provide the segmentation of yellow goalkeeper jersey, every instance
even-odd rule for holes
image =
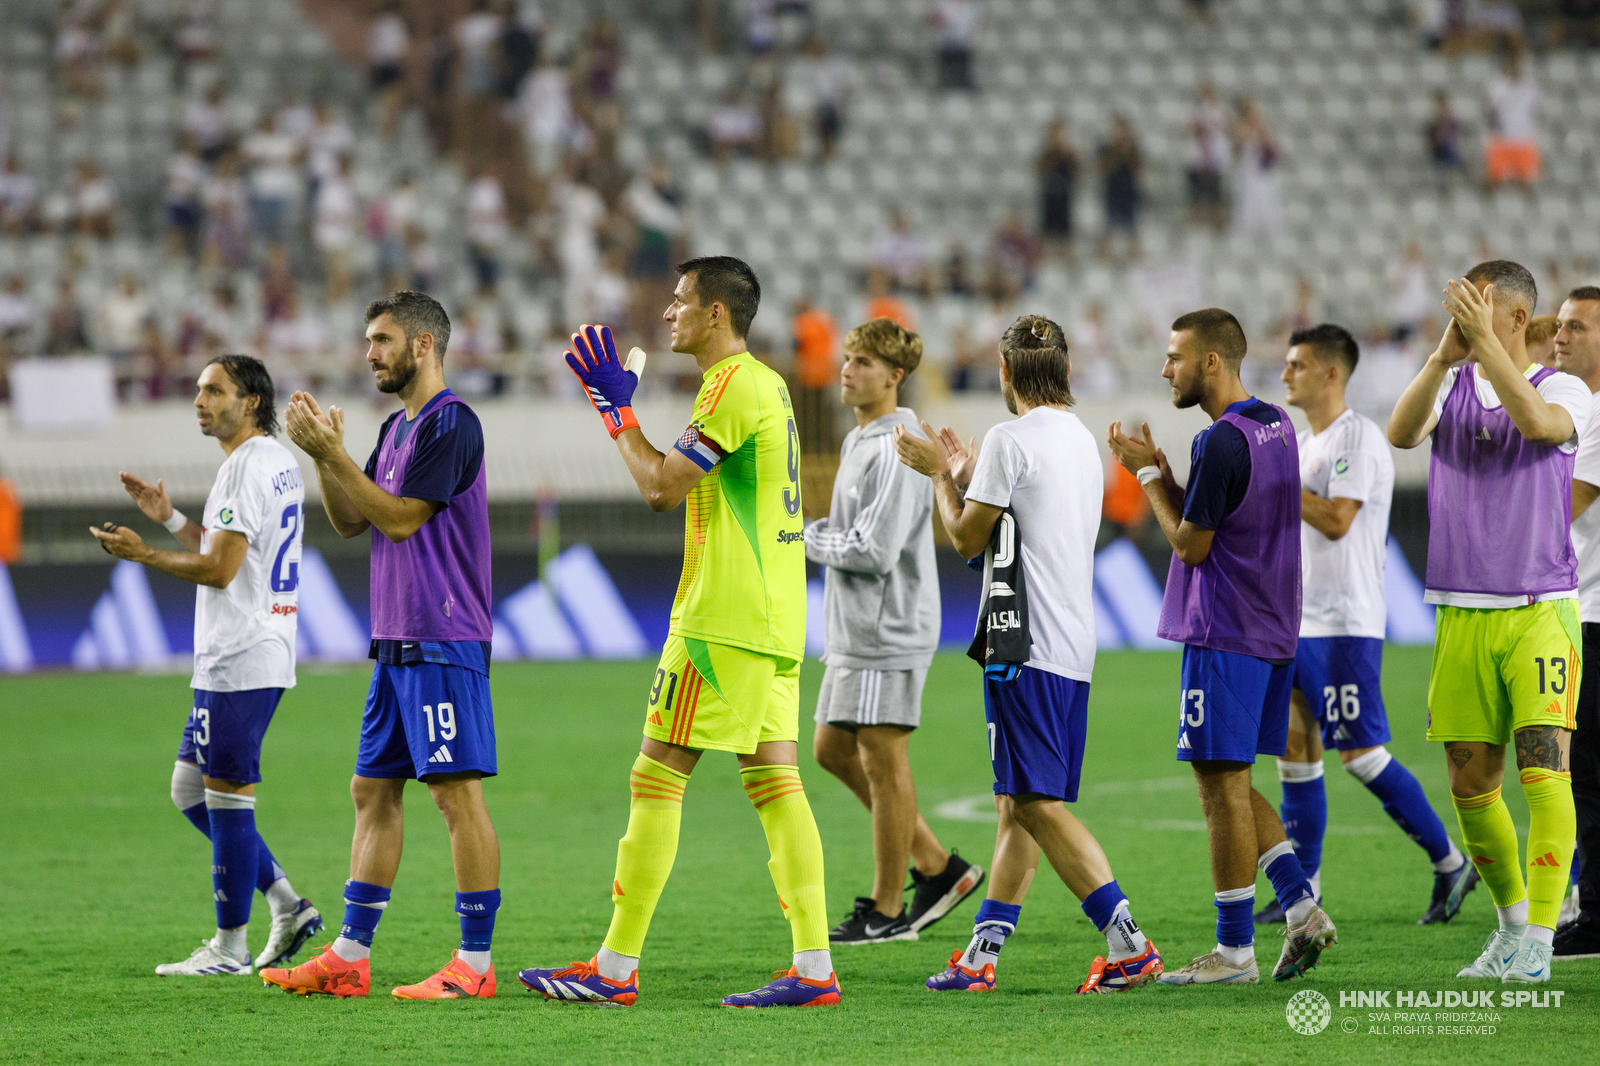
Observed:
[[[791,400],[781,377],[746,352],[721,361],[706,371],[690,423],[675,447],[708,472],[686,497],[684,565],[671,616],[671,634],[738,647],[790,661],[804,658],[806,583],[801,511],[799,442]]]

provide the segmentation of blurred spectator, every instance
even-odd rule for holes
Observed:
[[[839,366],[839,328],[833,316],[812,303],[811,297],[803,295],[794,302],[791,328],[793,337],[796,381],[795,410],[802,452],[808,454],[826,453],[835,437],[837,398],[833,393]]]
[[[1555,315],[1541,315],[1530,318],[1525,328],[1527,355],[1540,366],[1556,368],[1554,344],[1558,323]]]
[[[708,117],[708,133],[713,156],[723,162],[735,154],[746,155],[752,153],[760,141],[763,133],[761,113],[742,86],[730,90],[722,102],[713,108]]]
[[[169,250],[173,253],[194,257],[199,253],[202,216],[202,190],[207,177],[206,170],[197,153],[192,135],[182,134],[178,148],[169,158],[165,167],[165,179],[163,191],[163,207],[166,218]]]
[[[318,101],[312,112],[312,120],[305,137],[306,153],[306,168],[310,177],[307,190],[308,203],[314,206],[317,200],[320,183],[340,173],[341,161],[355,150],[356,143],[354,134],[350,127],[327,101]]]
[[[32,335],[36,325],[37,311],[27,289],[25,279],[19,274],[12,274],[8,279],[4,291],[0,293],[0,379],[4,376],[4,361],[30,353]]]
[[[759,93],[762,129],[763,133],[761,157],[769,162],[794,158],[799,155],[799,132],[784,100],[784,83],[781,77],[774,76]]]
[[[367,56],[370,87],[378,98],[381,134],[386,137],[393,136],[404,97],[405,63],[411,48],[410,29],[402,13],[401,5],[395,0],[389,0],[370,25],[367,38]]]
[[[544,14],[538,3],[524,0],[505,24],[505,30],[499,43],[499,94],[504,101],[517,99],[524,82],[533,69],[538,58],[544,27]]]
[[[1187,181],[1189,216],[1191,223],[1207,225],[1220,233],[1227,221],[1228,211],[1224,191],[1224,173],[1229,164],[1231,150],[1228,132],[1228,117],[1213,84],[1204,81],[1199,87],[1189,122],[1191,142]]]
[[[944,289],[951,296],[964,297],[972,295],[974,291],[974,284],[969,269],[966,248],[958,241],[952,241],[944,266]]]
[[[290,304],[299,288],[287,247],[275,244],[267,249],[262,266],[259,272],[258,293],[260,314],[263,323],[271,323],[287,315]]]
[[[973,0],[936,0],[931,17],[937,36],[937,84],[940,89],[973,90],[975,86],[972,69],[973,41],[981,14],[981,7]]]
[[[908,286],[917,283],[924,261],[924,252],[922,243],[913,231],[910,222],[902,212],[897,209],[891,212],[889,228],[874,239],[869,250],[868,260],[870,267],[884,274],[895,283]],[[867,317],[893,317],[871,315]]]
[[[491,300],[481,298],[470,303],[461,314],[452,331],[449,352],[454,367],[451,380],[452,388],[465,397],[478,397],[502,394],[507,381],[502,370],[504,347],[500,317]]]
[[[1121,385],[1121,355],[1116,333],[1105,320],[1104,309],[1099,300],[1090,300],[1084,306],[1082,318],[1073,331],[1071,343],[1071,382],[1074,394],[1087,397],[1113,395]]]
[[[276,130],[294,140],[298,149],[308,149],[311,135],[318,122],[318,112],[296,95],[290,94],[282,100],[276,112]]]
[[[217,37],[212,19],[211,4],[206,0],[188,0],[179,18],[174,36],[175,51],[180,62],[181,74],[187,78],[187,65],[213,58],[217,52]]]
[[[90,160],[79,160],[68,186],[72,229],[82,234],[106,240],[116,235],[117,228],[117,191],[115,185],[98,164]]]
[[[491,289],[498,284],[501,268],[501,260],[510,231],[506,199],[500,182],[489,172],[481,171],[467,189],[465,229],[478,290]]]
[[[1294,295],[1288,309],[1271,330],[1274,337],[1286,342],[1288,336],[1294,332],[1309,328],[1325,319],[1321,302],[1317,297],[1315,287],[1309,278],[1302,274],[1296,276]],[[1268,373],[1276,368],[1265,368]]]
[[[1138,235],[1138,216],[1142,198],[1141,185],[1142,157],[1131,123],[1124,114],[1113,115],[1111,137],[1099,147],[1098,156],[1104,206],[1105,228],[1101,243],[1101,256],[1107,258],[1113,257],[1115,238],[1120,234],[1126,244],[1126,258],[1135,259],[1139,256]]]
[[[845,111],[852,85],[852,69],[846,60],[830,52],[827,44],[821,37],[813,36],[806,42],[806,53],[810,60],[810,88],[814,111],[814,119],[819,155],[823,161],[831,160],[836,152],[838,140],[843,130]]]
[[[879,318],[890,318],[908,330],[915,331],[915,318],[907,304],[891,292],[890,275],[880,268],[874,267],[868,270],[866,278],[866,299],[863,321]]]
[[[1512,0],[1475,0],[1465,6],[1464,28],[1460,36],[1461,48],[1466,49],[1520,51],[1525,44],[1525,26],[1522,13]]]
[[[327,373],[324,358],[327,340],[326,331],[317,316],[304,305],[295,289],[290,287],[280,313],[267,325],[259,346],[278,392],[284,394],[300,388],[318,388]]]
[[[238,153],[229,152],[220,159],[202,185],[201,196],[204,215],[203,226],[202,259],[210,265],[235,268],[245,265],[249,256],[248,197],[245,183],[240,174]]]
[[[1413,29],[1418,33],[1427,48],[1436,49],[1452,45],[1455,37],[1462,29],[1464,18],[1464,0],[1407,0],[1407,13]]]
[[[58,278],[55,302],[46,310],[43,353],[52,356],[74,355],[89,351],[91,347],[87,332],[84,312],[77,299],[72,277],[63,275]]]
[[[497,50],[504,23],[503,16],[489,0],[473,0],[472,11],[459,20],[454,27],[454,39],[459,53],[461,69],[460,91],[464,97],[477,98],[490,96],[495,91],[498,61]]]
[[[1505,58],[1501,73],[1490,79],[1487,88],[1488,103],[1493,122],[1493,131],[1485,146],[1485,168],[1487,185],[1492,188],[1511,180],[1527,187],[1537,183],[1540,177],[1541,163],[1538,133],[1539,90],[1535,79],[1524,69],[1520,52],[1513,51]]]
[[[137,17],[127,0],[108,0],[100,10],[99,17],[103,52],[106,58],[126,66],[137,64],[140,58],[140,49],[137,39]]]
[[[294,164],[299,153],[295,140],[279,130],[276,116],[267,116],[261,120],[255,133],[244,141],[243,152],[250,165],[249,199],[252,229],[257,238],[269,244],[278,244],[284,240],[288,212],[301,193],[301,181]]]
[[[1452,110],[1448,92],[1442,88],[1436,90],[1433,114],[1425,130],[1429,157],[1436,176],[1442,184],[1462,170],[1462,157],[1460,142],[1463,129],[1462,123]]]
[[[744,15],[743,32],[745,49],[753,56],[762,56],[772,51],[777,43],[776,0],[741,0],[740,6]]]
[[[531,152],[534,169],[541,174],[550,174],[561,163],[561,154],[573,122],[568,71],[552,56],[546,56],[523,84],[516,107],[520,115],[524,137]]]
[[[374,204],[369,213],[369,232],[378,243],[379,271],[382,278],[400,280],[396,277],[403,272],[406,259],[406,239],[408,234],[420,225],[420,206],[414,176],[405,172],[390,192]],[[386,280],[384,287],[389,290],[407,287],[406,283],[396,284]]]
[[[671,183],[665,162],[658,159],[651,161],[646,172],[635,177],[626,189],[624,203],[635,224],[634,256],[632,269],[635,276],[645,279],[658,280],[672,277],[674,264],[678,258],[674,253],[674,242],[681,235],[683,224],[682,212],[683,194]]]
[[[599,230],[607,215],[605,203],[596,190],[580,176],[562,184],[557,194],[559,229],[557,253],[563,276],[563,320],[571,329],[591,318],[593,285],[600,266]]]
[[[991,256],[998,268],[1005,272],[1013,283],[1025,289],[1032,289],[1042,249],[1040,241],[1026,229],[1020,215],[1014,211],[1008,215],[995,236],[991,246]]]
[[[1552,37],[1552,44],[1558,47],[1565,45],[1575,45],[1591,48],[1600,48],[1600,0],[1556,0],[1557,16]]]
[[[67,6],[64,19],[55,39],[54,54],[57,76],[70,93],[93,99],[99,98],[104,88],[100,70],[101,44],[92,22],[92,12],[81,5]]]
[[[1434,268],[1426,261],[1419,242],[1412,240],[1407,242],[1402,259],[1390,269],[1387,280],[1388,291],[1394,295],[1390,318],[1391,334],[1395,340],[1403,342],[1413,334],[1420,323],[1438,310],[1441,300],[1440,287]]]
[[[1276,171],[1279,160],[1278,146],[1252,98],[1243,97],[1238,101],[1236,118],[1232,132],[1235,153],[1233,226],[1236,232],[1264,235],[1276,233],[1282,226],[1282,199]]]
[[[152,316],[153,312],[149,301],[141,290],[137,277],[130,273],[122,276],[116,288],[104,298],[100,308],[97,326],[97,336],[101,353],[110,357],[117,366],[119,376],[125,376],[128,363],[141,342],[145,324]]]
[[[208,163],[215,163],[227,148],[231,132],[225,105],[223,87],[219,84],[214,84],[207,89],[203,98],[190,101],[185,108],[183,120],[183,131],[191,137],[201,158]]]
[[[1061,253],[1070,259],[1073,230],[1073,213],[1080,159],[1071,141],[1065,120],[1058,118],[1051,121],[1047,129],[1043,148],[1035,162],[1035,172],[1039,181],[1040,233],[1048,248]]]
[[[351,278],[351,258],[355,245],[360,218],[360,205],[350,178],[351,163],[348,157],[340,157],[337,172],[319,181],[313,215],[313,241],[322,258],[327,300],[343,299],[349,293]]]
[[[614,323],[619,331],[632,335],[638,335],[629,319],[629,291],[626,256],[621,248],[613,247],[603,253],[599,268],[596,272],[591,294],[592,317],[595,322]]]
[[[36,228],[38,223],[38,193],[36,180],[23,170],[16,154],[12,152],[7,154],[3,167],[0,171],[0,231],[13,236],[29,232]]]

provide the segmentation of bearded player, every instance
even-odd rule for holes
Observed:
[[[749,355],[745,338],[761,297],[758,280],[746,262],[718,255],[681,263],[674,301],[663,315],[672,327],[672,350],[693,355],[704,376],[690,425],[666,455],[654,448],[640,430],[630,404],[639,376],[618,361],[609,327],[584,326],[566,359],[597,409],[646,502],[659,513],[686,503],[685,558],[666,643],[645,708],[644,738],[630,774],[631,802],[628,830],[620,842],[612,893],[614,913],[604,944],[589,962],[520,971],[522,983],[552,1000],[630,1005],[638,999],[638,965],[649,923],[675,859],[684,791],[702,754],[708,749],[735,753],[746,792],[760,818],[772,855],[769,866],[795,947],[791,967],[762,989],[723,998],[724,1007],[809,1006],[839,1003],[840,993],[829,951],[820,838],[797,769],[799,673],[805,634],[805,559],[802,539],[798,436],[788,393],[780,377]]]

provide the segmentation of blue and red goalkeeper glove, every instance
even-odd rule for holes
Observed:
[[[618,358],[612,332],[608,326],[583,325],[578,332],[571,335],[572,347],[565,354],[566,362],[581,382],[591,402],[601,416],[613,440],[626,428],[639,426],[631,406],[632,396],[638,385],[638,374],[625,368]]]

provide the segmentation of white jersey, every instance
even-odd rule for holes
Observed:
[[[270,437],[260,436],[244,441],[223,463],[207,499],[202,525],[201,553],[208,551],[211,538],[225,531],[245,535],[249,546],[237,574],[225,588],[198,587],[194,636],[195,662],[191,687],[202,690],[225,692],[294,687],[297,592],[302,543],[304,489],[299,465],[288,449]]]
[[[1074,414],[1042,406],[1020,418],[994,426],[985,437],[965,499],[1014,510],[1022,543],[1021,562],[1026,592],[1031,650],[1027,665],[1084,682],[1091,681],[1096,649],[1093,597],[1094,549],[1099,528],[1104,487],[1102,463],[1094,437]]]
[[[1302,488],[1324,499],[1353,499],[1361,504],[1345,536],[1333,541],[1304,520],[1301,527],[1303,607],[1300,637],[1350,636],[1384,638],[1386,630],[1386,605],[1384,583],[1387,535],[1395,476],[1393,458],[1383,430],[1367,417],[1348,408],[1320,433],[1302,430],[1298,436]]]
[[[1600,500],[1588,508],[1572,525],[1572,540],[1577,559],[1580,620],[1585,623],[1600,622]],[[1593,411],[1581,436],[1572,478],[1600,488],[1600,392],[1592,399]]]

